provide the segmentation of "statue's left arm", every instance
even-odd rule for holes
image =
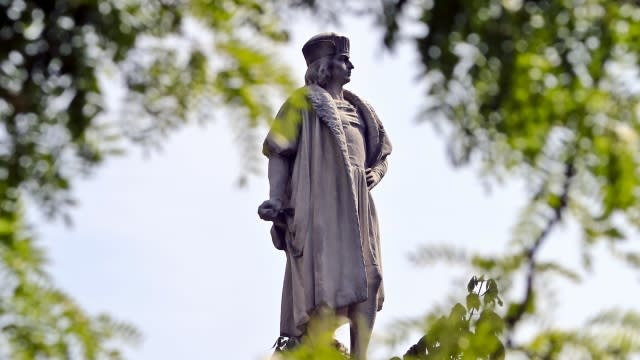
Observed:
[[[369,190],[373,189],[381,180],[387,172],[388,164],[386,157],[385,159],[379,162],[372,167],[367,169],[366,170],[367,183]]]
[[[381,180],[385,176],[388,166],[387,156],[392,152],[392,146],[387,135],[386,131],[377,115],[371,106],[365,101],[361,99],[351,92],[345,91],[345,95],[351,102],[357,106],[363,119],[364,119],[368,129],[367,140],[367,162],[370,167],[366,169],[366,173],[367,185],[369,190],[373,189]]]

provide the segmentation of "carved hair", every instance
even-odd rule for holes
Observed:
[[[306,85],[315,84],[324,87],[329,81],[331,77],[331,72],[333,64],[333,56],[324,56],[315,61],[309,65],[307,70],[305,74],[305,81]]]

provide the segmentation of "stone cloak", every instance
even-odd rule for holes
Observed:
[[[335,309],[367,300],[367,282],[360,231],[356,196],[345,136],[335,103],[327,91],[317,85],[310,85],[301,89],[309,104],[306,108],[294,107],[292,97],[282,106],[273,124],[280,124],[279,129],[294,129],[295,136],[282,136],[275,125],[265,141],[263,153],[268,156],[277,155],[289,160],[291,172],[283,199],[285,207],[293,209],[292,214],[288,215],[285,226],[278,229],[275,225],[271,232],[275,244],[283,244],[287,258],[282,294],[281,336],[301,336],[310,317],[317,308],[324,306]],[[344,90],[344,98],[356,107],[366,126],[366,166],[377,171],[382,178],[386,169],[386,158],[391,152],[391,146],[384,127],[370,105],[352,93]],[[378,276],[382,276],[378,230],[374,232],[375,239],[368,239],[374,244],[373,257],[376,261]],[[382,285],[378,294],[378,311],[382,306],[384,295]],[[378,224],[377,219],[370,219],[377,230]]]

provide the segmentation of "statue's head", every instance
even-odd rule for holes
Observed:
[[[349,59],[349,40],[346,36],[341,36],[335,33],[322,33],[311,38],[303,46],[302,51],[308,67],[305,76],[305,84],[315,84],[324,87],[331,81],[338,81],[340,86],[350,82],[350,71],[354,68]]]

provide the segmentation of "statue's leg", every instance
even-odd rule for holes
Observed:
[[[366,301],[353,305],[349,307],[350,330],[350,348],[351,359],[358,360],[365,360],[367,356],[367,350],[372,333],[377,310],[377,294],[381,284],[381,279],[377,271],[370,265],[367,270],[368,280],[368,297]]]
[[[340,326],[351,320],[348,317],[348,307],[341,307],[335,310],[331,308],[323,306],[317,308],[312,312],[310,320],[307,324],[305,332],[301,340],[302,343],[313,343],[317,341],[321,344],[326,345],[332,343],[335,332]]]

